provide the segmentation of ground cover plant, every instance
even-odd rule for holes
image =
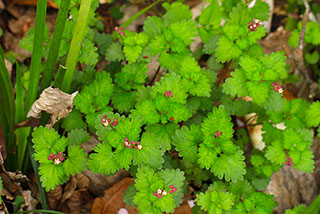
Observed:
[[[161,3],[165,13],[161,16],[148,16],[141,32],[133,32],[125,29],[137,16],[116,27],[111,35],[100,32],[103,28],[95,12],[99,4],[97,0],[66,0],[56,2],[60,8],[52,40],[45,26],[45,1],[38,3],[36,27],[28,30],[25,38],[20,41],[20,46],[33,53],[30,71],[22,73],[17,65],[16,98],[2,58],[0,58],[1,74],[0,84],[2,104],[0,112],[0,120],[7,146],[8,158],[6,162],[8,169],[28,169],[24,166],[28,150],[42,190],[49,191],[66,182],[73,176],[87,169],[95,173],[111,175],[122,169],[128,170],[134,179],[134,184],[130,186],[123,197],[126,204],[136,207],[139,213],[172,213],[182,203],[184,195],[189,193],[191,185],[194,189],[195,206],[191,209],[193,213],[272,213],[277,204],[272,195],[263,192],[273,175],[284,166],[292,167],[303,172],[312,173],[315,167],[311,146],[320,121],[320,101],[298,98],[289,100],[284,97],[284,85],[292,79],[284,52],[278,51],[269,54],[263,53],[263,47],[257,42],[268,33],[262,22],[269,19],[269,6],[261,0],[257,0],[254,6],[249,8],[247,1],[226,0],[222,1],[211,0],[197,19],[192,19],[192,12],[188,6],[178,1]],[[14,133],[14,125],[24,120],[38,94],[51,84],[67,93],[79,92],[74,98],[72,111],[52,127],[45,126],[49,116],[42,116],[42,125],[34,128],[24,127]],[[256,123],[247,126],[262,125],[262,145],[253,145],[245,128],[237,123],[237,119],[255,112]],[[312,53],[306,56],[306,62],[317,66],[319,56],[314,48],[320,43],[313,38],[320,34],[318,22],[308,22],[306,26],[305,41],[312,44]],[[320,209],[318,196],[310,206],[301,205],[285,213],[317,213]],[[155,59],[159,64],[156,74],[161,70],[163,74],[159,80],[148,78],[148,65]],[[81,144],[89,141],[91,135],[100,141],[88,155]],[[290,45],[298,47],[302,22],[293,32],[289,40]],[[232,70],[228,78],[217,80],[217,71],[224,67]],[[204,45],[192,52],[190,45],[198,35]],[[98,72],[94,68],[102,58],[108,62],[104,70]],[[208,57],[208,66],[199,66],[201,57]],[[41,192],[42,208],[47,210],[44,193]],[[161,1],[157,1],[137,14],[141,14]],[[15,138],[19,139],[19,146],[15,149]],[[41,65],[42,57],[47,63]],[[56,63],[61,64],[56,72]],[[23,81],[23,75],[30,78]],[[39,74],[43,71],[42,82]],[[15,155],[13,149],[18,151]]]

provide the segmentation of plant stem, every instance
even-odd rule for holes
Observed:
[[[85,32],[85,29],[87,25],[88,17],[91,5],[91,0],[82,0],[81,3],[74,32],[71,43],[66,62],[66,66],[65,66],[67,69],[64,77],[62,82],[61,89],[65,92],[69,92],[73,77],[80,52],[81,47]]]

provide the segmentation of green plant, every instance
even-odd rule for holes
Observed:
[[[32,130],[33,158],[40,164],[39,173],[42,186],[48,191],[67,181],[70,176],[87,169],[97,173],[109,175],[120,169],[127,169],[135,179],[135,184],[129,187],[123,199],[128,205],[136,206],[140,213],[154,213],[171,212],[182,203],[182,198],[189,190],[189,184],[195,188],[196,206],[192,209],[197,213],[272,213],[276,203],[271,195],[263,193],[272,175],[285,165],[310,173],[314,168],[313,154],[310,149],[313,138],[312,128],[320,125],[320,101],[309,103],[303,99],[285,100],[282,86],[289,76],[283,51],[265,55],[257,41],[267,34],[260,21],[268,19],[269,9],[267,4],[258,0],[253,8],[249,8],[243,1],[213,1],[194,22],[189,7],[179,2],[161,4],[166,11],[162,17],[147,17],[141,33],[130,32],[126,28],[131,21],[158,2],[151,5],[122,25],[117,27],[111,36],[100,33],[93,23],[98,23],[94,13],[97,1],[84,0],[78,11],[79,1],[71,1],[70,13],[72,17],[67,20],[62,38],[56,38],[55,43],[61,41],[61,47],[49,51],[50,63],[59,53],[58,62],[66,61],[67,71],[60,69],[55,77],[55,86],[61,86],[66,91],[81,90],[75,98],[73,111],[54,130],[41,126]],[[248,133],[234,122],[236,117],[241,117],[254,112],[258,116],[257,125],[262,125],[264,146],[260,149],[250,146]],[[189,50],[195,36],[199,36],[204,44],[199,54],[209,56],[208,68],[200,66],[196,52]],[[153,57],[158,57],[159,68],[164,74],[159,81],[147,80],[148,65]],[[89,140],[90,133],[100,141],[88,156],[79,145]],[[230,72],[230,77],[218,85],[216,70],[223,67]],[[93,67],[102,57],[110,62],[103,71],[96,72]],[[52,79],[52,69],[43,82],[47,86]],[[82,72],[75,69],[78,62],[86,64]],[[17,89],[22,90],[21,77],[18,73]],[[27,37],[20,43],[24,45],[33,40]],[[81,34],[72,35],[72,29],[80,30]],[[276,128],[282,123],[286,129]],[[81,10],[85,16],[77,17]],[[57,131],[63,131],[64,135],[60,136]],[[77,43],[67,44],[71,39]],[[220,25],[224,18],[226,24]],[[37,171],[36,163],[32,162]]]

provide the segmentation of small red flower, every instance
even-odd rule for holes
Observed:
[[[218,130],[215,132],[215,133],[214,137],[217,138],[221,136],[222,134],[222,132]]]

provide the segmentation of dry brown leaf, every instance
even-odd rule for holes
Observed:
[[[63,186],[59,185],[54,188],[56,189],[50,190],[50,191],[46,193],[47,197],[48,204],[50,208],[50,209],[54,209],[55,210],[62,196],[62,187]]]
[[[5,141],[2,130],[1,125],[0,123],[0,153],[4,160],[5,158],[6,160],[6,153],[7,155],[6,150],[6,146]]]
[[[27,117],[40,118],[41,116],[42,111],[44,111],[50,114],[51,114],[51,121],[47,124],[50,128],[51,127],[57,122],[57,120],[61,119],[67,116],[72,110],[74,97],[77,95],[78,91],[77,91],[70,95],[70,94],[65,93],[59,89],[57,88],[48,87],[48,88],[43,91],[40,96],[40,98],[35,101],[30,110],[28,113]]]
[[[10,4],[10,6],[13,6],[14,4],[23,5],[29,5],[36,6],[37,4],[37,0],[13,0]],[[47,3],[47,7],[52,7],[58,9],[58,7],[52,0],[48,0]]]
[[[90,180],[89,191],[95,196],[103,196],[104,194],[104,190],[105,190],[113,185],[122,179],[129,176],[129,172],[125,170],[121,170],[117,171],[114,175],[110,176],[106,176],[101,174],[95,173],[94,173],[91,171],[87,170],[83,172],[89,179]]]
[[[21,195],[24,199],[25,203],[21,206],[22,208],[23,206],[24,210],[35,210],[38,203],[38,202],[33,196],[32,198],[32,194],[31,190],[26,190],[22,192]]]
[[[75,177],[77,180],[77,185],[79,190],[81,191],[85,191],[87,190],[90,183],[90,181],[88,177],[82,173],[78,174],[76,174]]]
[[[81,191],[79,190],[75,190],[77,191],[74,191],[72,195],[68,201],[67,204],[70,211],[69,213],[72,214],[80,214],[82,202],[82,198]]]
[[[192,214],[191,208],[188,203],[187,200],[184,200],[182,204],[177,208],[175,209],[174,214]]]
[[[101,198],[96,198],[92,206],[91,210],[91,214],[106,214],[117,213],[119,209],[124,208],[128,210],[129,214],[134,214],[138,213],[137,209],[135,207],[131,207],[127,205],[123,202],[123,196],[128,187],[129,186],[133,184],[133,179],[129,178],[125,178],[110,188],[106,190],[104,196]]]
[[[72,195],[76,189],[77,187],[78,182],[76,178],[73,176],[72,175],[68,183],[65,185],[63,195],[61,201],[61,203],[63,203],[72,196]]]

